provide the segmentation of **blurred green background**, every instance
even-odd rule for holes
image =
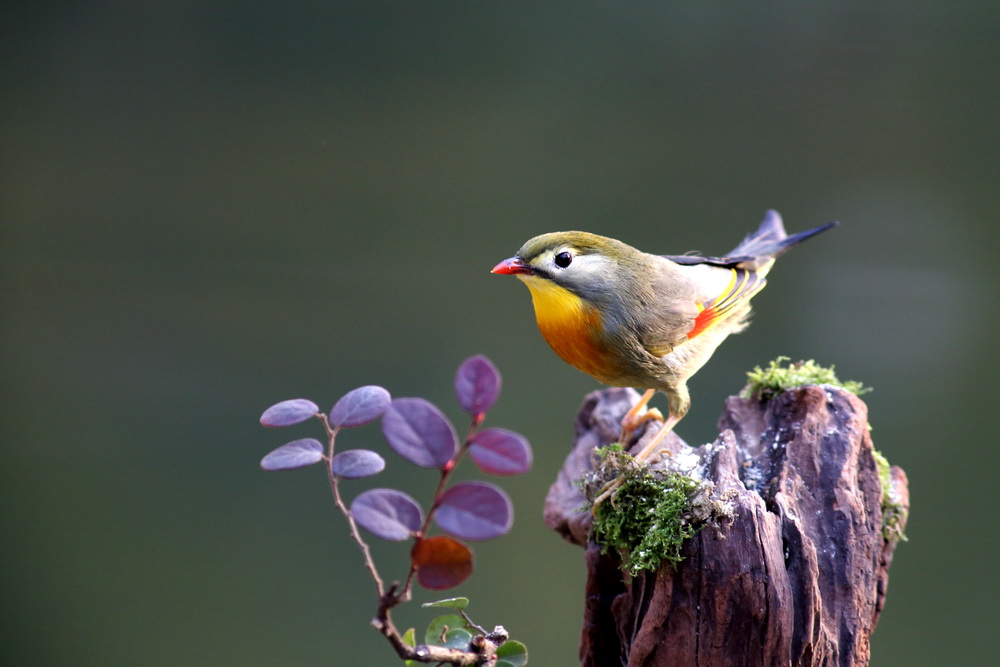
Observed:
[[[909,474],[913,502],[908,541],[897,550],[885,613],[873,638],[873,665],[972,665],[992,662],[999,587],[995,556],[997,447],[986,426],[996,380],[999,8],[995,3],[911,2],[616,3],[380,2],[88,2],[5,4],[0,31],[0,275],[2,279],[2,663],[12,665],[396,665],[388,645],[369,626],[374,593],[318,468],[272,475],[258,471],[259,457],[290,438],[319,435],[314,425],[272,432],[256,424],[263,408],[300,395],[327,407],[348,388],[378,382],[397,395],[425,395],[459,420],[450,384],[457,363],[473,353],[487,353],[504,373],[504,393],[489,422],[525,433],[537,452],[531,474],[502,482],[516,502],[516,525],[510,537],[476,546],[478,573],[455,593],[472,597],[471,615],[483,625],[503,624],[529,647],[534,665],[574,665],[583,601],[582,553],[542,527],[541,503],[571,441],[574,411],[595,382],[556,359],[536,331],[527,290],[488,271],[537,232],[574,228],[612,235],[653,253],[726,252],[774,206],[794,232],[837,218],[844,224],[783,258],[756,303],[755,325],[728,341],[692,383],[693,410],[678,430],[692,445],[712,439],[724,398],[742,388],[745,371],[780,354],[815,359],[876,389],[867,398],[876,446]],[[390,471],[377,484],[400,486],[426,502],[435,476],[387,454]],[[387,578],[402,576],[405,546],[376,544]],[[386,448],[376,427],[345,434],[340,445]],[[433,616],[420,608],[400,612],[400,625],[424,625]]]

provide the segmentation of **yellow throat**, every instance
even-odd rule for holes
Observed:
[[[599,311],[591,305],[568,290],[549,280],[532,275],[517,275],[525,283],[531,293],[538,326],[544,338],[552,348],[564,361],[603,382],[612,377],[614,369],[608,367],[608,352],[603,342],[603,328]]]

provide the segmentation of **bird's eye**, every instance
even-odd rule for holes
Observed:
[[[557,266],[561,268],[565,268],[569,266],[572,262],[574,256],[569,252],[565,251],[560,253],[555,256],[554,261]]]

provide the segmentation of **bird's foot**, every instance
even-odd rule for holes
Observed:
[[[670,456],[670,451],[660,447],[667,434],[671,432],[681,417],[670,415],[656,433],[633,458],[634,462],[647,465],[660,459],[663,455]],[[614,499],[624,482],[624,477],[618,476],[605,484],[597,493],[592,503],[592,512],[596,514],[598,506],[609,499],[613,503]],[[652,418],[647,416],[655,411],[643,409],[641,413],[642,421]],[[635,418],[632,414],[635,409],[635,405],[625,419]],[[638,405],[643,406],[648,399],[645,395]],[[623,437],[622,444],[627,441]],[[646,394],[651,395],[651,391]]]
[[[604,485],[593,501],[591,510],[592,514],[596,515],[599,505],[609,499],[614,507],[614,499],[618,491],[624,482],[623,478],[617,478]]]
[[[628,411],[622,419],[621,424],[622,429],[619,442],[625,447],[635,433],[648,421],[655,419],[662,422],[663,418],[662,414],[657,408],[647,408],[648,404],[656,391],[648,389],[632,407]]]
[[[652,421],[664,422],[665,420],[660,410],[656,408],[651,408],[646,410],[641,414],[630,418],[627,414],[622,423],[622,429],[620,437],[620,442],[624,444],[630,442],[637,432],[639,432],[647,422]]]
[[[656,433],[643,447],[634,457],[636,461],[645,462],[651,462],[661,457],[664,453],[670,455],[669,450],[661,450],[660,446],[667,434],[671,432],[681,418],[672,415],[666,419],[661,427]]]

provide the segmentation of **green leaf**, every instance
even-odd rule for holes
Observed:
[[[526,646],[518,641],[509,640],[499,647],[496,654],[497,658],[496,667],[522,667],[528,663],[528,655]]]
[[[403,634],[403,640],[408,646],[414,647],[416,642],[415,637],[415,628],[410,628]],[[412,660],[406,660],[404,663],[406,667],[418,667],[422,664]]]
[[[466,648],[472,636],[468,629],[465,619],[458,615],[444,615],[436,618],[431,621],[425,633],[424,642],[429,645],[446,646],[453,648]],[[460,636],[455,635],[456,632],[464,633],[465,638],[464,643],[457,646],[452,646],[452,641],[459,640]]]
[[[467,651],[473,636],[471,632],[463,628],[449,629],[445,634],[443,646],[447,648],[457,649]]]
[[[444,607],[459,610],[467,608],[469,603],[469,599],[464,597],[453,597],[455,598],[450,598],[422,604],[421,606],[425,608],[430,607]]]

